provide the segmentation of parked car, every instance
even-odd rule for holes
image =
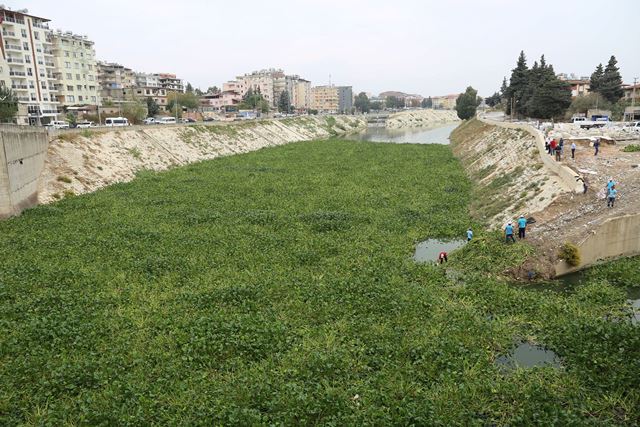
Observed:
[[[209,122],[217,120],[216,119],[212,117],[206,117],[202,120],[205,122]]]
[[[192,118],[187,118],[186,121],[188,123],[196,123],[196,120]]]
[[[175,117],[162,117],[156,120],[156,124],[176,124],[176,121]]]
[[[89,128],[95,126],[94,122],[84,120],[86,121],[80,121],[76,123],[76,128]]]
[[[106,118],[105,121],[105,126],[111,127],[128,126],[129,126],[129,122],[127,118],[121,117],[115,117],[111,118]]]
[[[625,129],[631,130],[633,131],[640,132],[640,121],[636,121],[638,122],[633,122],[625,126]]]
[[[157,122],[155,118],[151,117],[144,119],[143,123],[148,125],[151,124],[156,124]]]
[[[50,128],[57,129],[69,129],[69,123],[65,121],[53,121],[46,125],[46,126]]]

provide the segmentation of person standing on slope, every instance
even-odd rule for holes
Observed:
[[[437,261],[439,264],[443,264],[443,262],[448,262],[448,259],[447,252],[443,251],[439,253]]]
[[[611,208],[613,208],[617,196],[617,192],[618,192],[615,187],[615,185],[614,184],[608,192],[608,197],[607,206]]]
[[[505,233],[506,243],[509,243],[509,241],[515,243],[514,232],[514,228],[511,222],[509,222],[505,228]]]
[[[467,242],[471,241],[473,237],[473,232],[471,228],[468,228],[467,233]]]
[[[519,238],[520,239],[525,239],[527,221],[523,215],[521,215],[518,220]]]
[[[575,159],[575,154],[576,146],[575,142],[572,142],[571,147],[571,158],[574,159]]]

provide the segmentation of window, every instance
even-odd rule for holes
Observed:
[[[69,69],[70,67],[71,69],[71,63],[69,62],[65,62],[65,68]]]
[[[80,92],[82,89],[82,85],[77,85],[77,88]]]
[[[33,93],[30,94],[31,101],[36,101],[37,99],[35,94]]]
[[[83,101],[83,97],[81,96],[79,96],[78,99],[79,102],[82,102]]]
[[[80,75],[81,74],[76,74],[76,80],[81,80]]]
[[[46,82],[44,81],[41,82],[41,87],[42,89],[46,89],[47,87]]]
[[[27,51],[29,50],[29,46],[28,42],[23,42],[23,49]]]
[[[21,29],[21,34],[23,38],[27,38],[27,34],[26,29]]]
[[[96,96],[91,96],[91,101],[95,103],[97,101]]]
[[[72,80],[73,77],[71,73],[66,73],[66,79],[68,80]]]
[[[66,98],[67,102],[75,102],[75,97],[72,95],[67,95]]]
[[[32,68],[27,68],[27,75],[29,76],[33,76]]]
[[[68,85],[67,87],[67,91],[74,91],[74,87],[72,85]]]
[[[39,32],[35,31],[33,33],[35,40],[40,40],[40,36]]]
[[[29,81],[29,88],[34,89],[35,87],[34,81]]]
[[[27,63],[31,63],[31,56],[29,55],[25,55],[24,58],[25,58],[25,62]]]
[[[76,69],[80,68],[79,67],[79,63],[75,62],[77,63],[74,64]]]
[[[64,51],[64,55],[65,57],[69,57],[70,56],[70,52],[68,51]]]
[[[89,75],[88,78],[89,81],[93,81],[94,80],[94,76],[93,75]]]

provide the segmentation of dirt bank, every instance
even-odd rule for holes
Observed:
[[[451,110],[441,110],[426,109],[422,110],[416,110],[404,111],[393,114],[387,119],[386,126],[388,128],[423,127],[429,127],[447,123],[460,121],[455,111]]]
[[[502,228],[507,222],[516,220],[519,215],[534,216],[552,203],[555,198],[565,191],[557,177],[547,171],[540,158],[534,137],[524,130],[503,128],[487,124],[475,119],[464,123],[451,134],[453,152],[461,160],[476,187],[474,198],[471,206],[472,212],[475,216],[486,221],[490,228]]]
[[[358,118],[346,116],[330,117],[311,117],[277,120],[255,121],[226,124],[186,126],[149,126],[118,130],[90,130],[62,133],[50,143],[44,169],[40,179],[38,197],[40,203],[47,203],[70,194],[80,194],[90,192],[114,183],[130,181],[139,170],[163,170],[171,167],[232,154],[242,153],[293,142],[323,138],[355,131],[366,126],[366,122]]]

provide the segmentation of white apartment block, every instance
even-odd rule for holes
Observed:
[[[283,86],[284,81],[276,83],[276,78],[280,78],[284,79],[284,74],[282,70],[270,69],[268,70],[255,71],[251,73],[236,77],[236,80],[242,83],[240,84],[246,88],[245,94],[251,88],[254,92],[259,91],[268,104],[273,107],[277,105],[279,93],[275,92],[277,86]]]
[[[291,103],[296,109],[303,110],[308,110],[311,106],[311,82],[300,78],[296,76],[293,76],[291,87],[291,92],[290,97]]]
[[[160,87],[160,81],[157,74],[145,73],[140,72],[136,72],[135,74],[136,86],[141,87],[151,88],[156,87]]]
[[[59,103],[64,106],[85,105],[101,106],[100,94],[94,45],[93,41],[88,40],[87,36],[76,35],[70,32],[57,31],[53,36],[53,51],[56,68],[54,74],[56,81],[57,98]]]
[[[157,77],[159,84],[159,86],[169,91],[181,92],[182,93],[186,90],[182,79],[177,78],[176,74],[164,73],[157,73],[153,75]]]
[[[253,91],[259,90],[262,95],[271,107],[276,107],[283,91],[288,93],[291,104],[298,109],[308,109],[311,104],[311,85],[309,81],[303,79],[296,75],[287,75],[280,69],[268,69],[253,72],[242,76],[238,76],[235,80],[227,83],[227,88],[231,90],[232,86],[241,90],[234,89],[242,95],[246,93],[250,87]]]
[[[56,95],[54,72],[55,67],[52,46],[52,33],[47,24],[50,20],[30,15],[26,9],[14,11],[0,6],[0,46],[2,57],[0,61],[0,84],[14,91],[19,101],[19,108],[16,119],[18,124],[31,125],[45,124],[56,119],[58,103]]]

